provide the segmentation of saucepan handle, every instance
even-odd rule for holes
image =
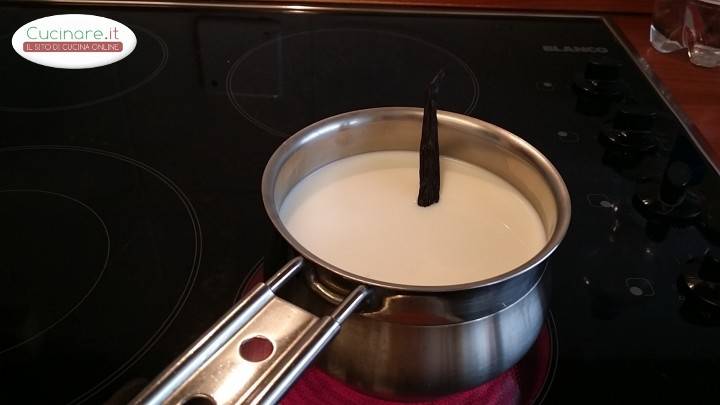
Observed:
[[[302,268],[304,258],[296,256],[266,282],[260,284],[244,299],[238,303],[140,393],[131,403],[136,404],[182,404],[192,399],[211,404],[265,404],[277,402],[311,362],[339,331],[342,323],[368,295],[369,289],[362,285],[355,288],[336,308],[331,314],[320,318],[276,296],[275,292]]]

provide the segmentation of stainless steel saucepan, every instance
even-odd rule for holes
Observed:
[[[292,258],[266,282],[257,286],[147,387],[133,402],[182,404],[188,402],[260,404],[276,402],[319,354],[316,363],[330,374],[367,393],[384,398],[408,400],[444,395],[479,385],[514,365],[530,348],[542,327],[548,298],[547,259],[562,241],[570,221],[570,199],[562,178],[548,160],[528,143],[507,131],[477,119],[448,112],[438,112],[440,148],[441,154],[486,168],[513,184],[538,211],[547,235],[547,243],[540,252],[524,264],[497,277],[460,285],[417,287],[364,278],[337,267],[310,252],[293,238],[279,218],[281,204],[293,186],[317,169],[333,161],[361,153],[392,150],[418,150],[423,109],[398,107],[360,110],[331,117],[299,131],[278,148],[266,166],[262,182],[262,193],[267,215],[289,246]]]

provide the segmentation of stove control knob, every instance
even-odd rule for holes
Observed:
[[[707,252],[698,265],[683,275],[681,287],[685,290],[706,303],[720,308],[720,258],[710,254]]]
[[[658,143],[653,133],[654,122],[656,115],[655,111],[649,109],[641,106],[633,105],[622,105],[618,109],[613,120],[612,126],[608,125],[601,132],[601,138],[602,143],[609,147],[628,152],[651,152],[657,148]]]
[[[607,112],[612,102],[620,100],[623,96],[625,92],[625,86],[621,78],[620,70],[622,66],[618,61],[606,57],[601,59],[593,60],[587,63],[583,76],[576,76],[573,85],[575,90],[578,95],[577,106],[577,110],[583,114],[592,115],[601,115]]]
[[[653,223],[675,224],[681,226],[696,224],[704,212],[705,201],[703,196],[687,189],[691,179],[691,170],[684,162],[674,161],[667,166],[662,181],[638,184],[638,190],[633,198],[633,202],[638,211],[648,219],[648,224]]]
[[[669,165],[664,174],[663,180],[660,187],[660,197],[663,202],[668,205],[675,206],[682,202],[686,194],[686,190],[691,178],[691,173],[689,168],[684,162],[676,161]]]
[[[706,326],[720,326],[720,258],[707,252],[703,258],[691,260],[685,264],[690,268],[681,275],[678,281],[678,289],[682,304],[680,308],[680,313],[683,318],[691,323]]]

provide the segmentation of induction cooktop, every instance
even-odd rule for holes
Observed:
[[[265,162],[282,141],[308,124],[341,112],[379,106],[423,106],[425,85],[440,68],[447,72],[439,100],[440,109],[466,114],[501,126],[529,141],[552,161],[566,181],[572,200],[572,222],[566,238],[551,259],[552,291],[549,319],[552,354],[541,394],[530,399],[546,403],[717,403],[720,392],[720,177],[697,143],[691,126],[671,107],[641,61],[632,55],[613,27],[601,17],[255,5],[148,7],[50,5],[36,2],[0,6],[0,314],[0,382],[2,403],[94,403],[127,401],[231,307],[272,244],[273,231],[261,202],[260,181]],[[137,37],[137,47],[127,58],[108,66],[74,70],[50,68],[21,59],[9,42],[14,31],[32,19],[63,13],[103,15],[129,26]]]

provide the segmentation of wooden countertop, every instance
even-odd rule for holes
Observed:
[[[686,52],[679,52],[668,54],[662,54],[654,50],[649,43],[648,36],[649,16],[632,16],[618,15],[612,17],[613,22],[617,25],[641,57],[647,62],[666,90],[669,96],[694,125],[701,136],[700,141],[713,159],[716,165],[720,165],[720,68],[708,69],[695,66],[689,63]]]

